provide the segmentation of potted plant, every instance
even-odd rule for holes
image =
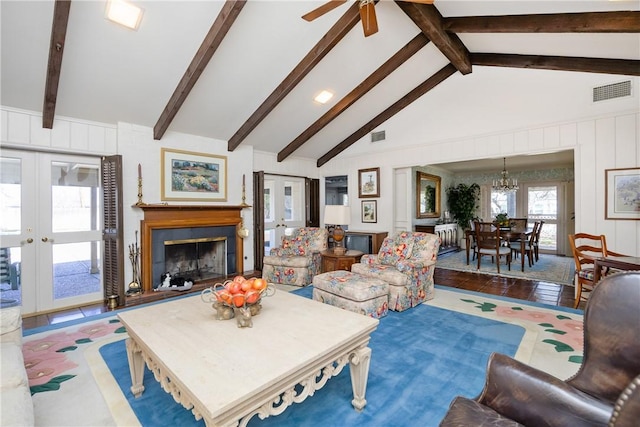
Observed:
[[[478,204],[480,196],[480,186],[476,183],[469,185],[461,183],[456,186],[452,186],[447,189],[448,206],[453,218],[462,229],[463,231],[470,228],[470,221],[476,217],[475,213],[478,208]]]
[[[509,221],[508,214],[506,213],[500,213],[496,215],[495,219],[496,223],[500,226],[507,226],[509,225]]]

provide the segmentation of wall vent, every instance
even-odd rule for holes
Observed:
[[[605,85],[593,88],[593,102],[597,102],[621,97],[631,96],[631,80]]]
[[[372,132],[371,135],[371,140],[372,144],[374,142],[382,141],[386,139],[385,131],[379,131],[377,132]]]

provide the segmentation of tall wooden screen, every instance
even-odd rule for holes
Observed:
[[[263,267],[264,247],[264,171],[253,172],[253,186],[254,190],[253,199],[253,212],[254,260],[254,270],[261,271]]]
[[[101,161],[101,180],[103,199],[103,240],[104,244],[103,267],[104,296],[106,300],[107,296],[118,295],[118,305],[124,305],[125,300],[124,279],[124,248],[122,219],[123,221],[122,190],[122,155],[104,156]]]
[[[320,227],[320,179],[305,178],[305,192],[306,226],[309,227]]]

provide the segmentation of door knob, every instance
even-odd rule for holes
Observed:
[[[31,243],[33,242],[33,238],[29,238],[25,241],[30,244]]]
[[[42,242],[46,242],[50,239],[46,238],[48,237],[44,237],[40,240],[42,240]]]

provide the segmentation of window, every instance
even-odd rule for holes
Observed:
[[[497,214],[502,213],[507,213],[508,217],[517,217],[516,208],[517,193],[515,192],[504,193],[491,190],[490,207],[491,218],[495,218]]]

